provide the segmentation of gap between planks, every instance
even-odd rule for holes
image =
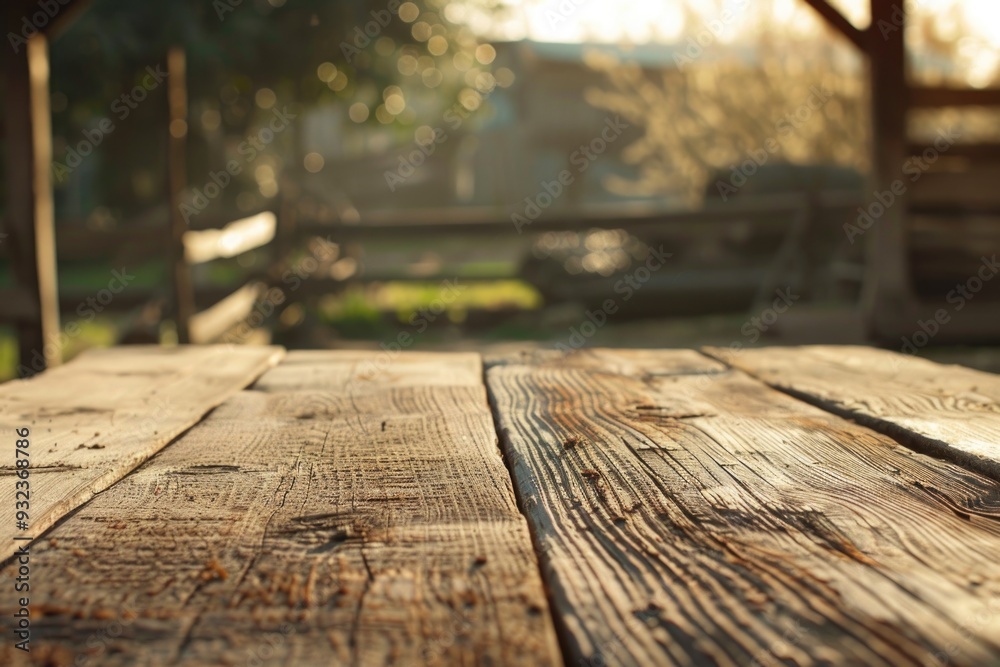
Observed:
[[[30,494],[29,529],[17,531],[14,497],[15,462],[0,467],[0,478],[10,479],[11,501],[0,506],[0,564],[10,558],[24,542],[14,541],[15,535],[37,539],[59,520],[117,482],[202,419],[208,412],[255,380],[284,356],[283,347],[208,346],[204,347],[137,347],[88,351],[70,363],[25,380],[11,381],[0,386],[0,429],[11,433],[24,426],[30,429],[28,454]]]
[[[744,349],[737,352],[724,348],[706,347],[701,350],[703,354],[758,379],[769,387],[833,414],[870,428],[917,452],[959,465],[1000,482],[1000,378],[993,374],[957,366],[945,366],[923,359],[875,348],[854,346],[803,346]]]
[[[131,616],[123,634],[106,642],[99,664],[243,664],[267,637],[287,627],[263,663],[379,665],[563,664],[525,518],[517,509],[512,484],[498,449],[478,355],[407,353],[379,372],[377,353],[293,352],[249,388],[234,395],[173,444],[58,525],[32,553],[33,565],[48,574],[32,591],[40,606],[39,637],[61,659],[80,653],[88,639],[124,608]],[[13,654],[6,644],[0,647],[0,663]],[[54,656],[32,653],[36,665]]]
[[[942,655],[953,665],[1000,665],[1000,607],[1000,570],[990,557],[1000,546],[1000,487],[994,482],[913,452],[880,435],[783,394],[694,351],[587,351],[566,358],[531,359],[491,367],[486,374],[492,407],[521,508],[528,516],[567,663],[602,660],[610,664],[667,665],[823,664],[921,665]]]

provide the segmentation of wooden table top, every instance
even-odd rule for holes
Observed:
[[[220,346],[99,350],[33,379],[0,385],[0,422],[6,435],[0,501],[4,635],[0,664],[53,665],[892,665],[1000,665],[1000,377],[859,347],[536,352],[484,362],[474,353],[308,351]],[[16,648],[20,608],[30,619],[30,653]],[[30,568],[30,590],[14,592],[23,567]]]

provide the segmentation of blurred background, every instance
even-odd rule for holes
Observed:
[[[291,348],[411,349],[503,350],[520,347],[753,345],[862,342],[996,370],[1000,340],[1000,280],[992,282],[1000,229],[1000,5],[993,0],[441,0],[176,0],[165,4],[119,0],[13,0],[5,7],[4,46],[0,286],[0,379],[31,374],[91,347],[135,343],[279,343]]]

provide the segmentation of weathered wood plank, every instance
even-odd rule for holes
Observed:
[[[34,569],[45,575],[32,588],[38,642],[70,660],[87,648],[90,665],[562,665],[559,651],[526,521],[519,511],[499,450],[477,355],[401,354],[373,374],[378,354],[349,352],[293,352],[250,389],[234,396],[154,459],[99,496],[54,530],[32,556]],[[113,623],[122,631],[112,639],[101,633]],[[7,645],[0,647],[0,663],[11,655]],[[85,643],[94,633],[101,638],[92,649]]]
[[[867,39],[865,34],[866,30],[862,30],[853,25],[840,11],[826,0],[805,0],[806,4],[813,8],[824,20],[828,25],[848,39],[863,53],[867,53],[868,49]]]
[[[960,106],[976,106],[993,107],[1000,106],[1000,88],[956,88],[941,86],[916,86],[910,89],[909,97],[911,106],[919,108],[934,108]]]
[[[0,562],[16,552],[14,535],[37,537],[64,516],[122,478],[231,395],[249,384],[282,356],[282,348],[218,347],[192,348],[135,347],[124,350],[91,350],[67,365],[31,379],[0,384],[0,428],[11,445],[8,458],[0,466],[0,477],[4,482],[0,495]],[[20,531],[15,528],[15,465],[13,447],[15,429],[30,428],[30,488],[29,531]]]
[[[675,665],[998,665],[1000,654],[1000,484],[911,451],[878,434],[768,388],[760,382],[690,351],[577,352],[561,360],[508,364],[488,369],[487,382],[517,491],[539,547],[568,664]]]
[[[957,366],[945,366],[912,356],[866,347],[807,346],[803,347],[748,349],[734,355],[721,348],[706,348],[707,353],[759,378],[766,383],[841,416],[845,416],[893,437],[917,450],[953,461],[1000,481],[1000,376]]]

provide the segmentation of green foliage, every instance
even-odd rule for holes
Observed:
[[[639,179],[610,178],[607,184],[611,191],[628,196],[668,192],[686,197],[693,204],[700,202],[711,177],[722,170],[731,170],[759,155],[755,163],[832,164],[867,170],[868,148],[863,64],[853,47],[836,38],[808,39],[773,28],[762,22],[750,42],[731,47],[718,43],[710,33],[703,48],[692,36],[675,56],[675,67],[653,72],[634,62],[621,62],[609,56],[590,56],[588,65],[605,75],[605,83],[588,91],[587,99],[592,105],[613,111],[644,131],[644,137],[625,148],[623,159],[639,167]],[[705,26],[702,15],[692,12],[688,2],[688,26]],[[774,2],[752,5],[764,18],[771,16]]]
[[[104,118],[115,124],[77,174],[72,195],[59,193],[66,185],[56,180],[60,216],[70,200],[83,217],[99,206],[107,206],[112,220],[129,220],[165,202],[166,85],[159,85],[123,119],[120,99],[148,76],[149,68],[164,70],[167,49],[182,45],[187,55],[187,81],[189,97],[188,173],[191,187],[200,187],[210,170],[223,169],[235,146],[270,119],[272,111],[288,108],[293,114],[322,102],[348,106],[361,100],[371,108],[363,123],[396,128],[399,143],[410,143],[418,124],[413,102],[418,101],[423,115],[434,114],[433,104],[447,106],[471,93],[469,81],[489,68],[474,58],[479,43],[469,29],[446,20],[443,0],[411,2],[402,14],[389,13],[390,0],[177,0],[166,2],[137,2],[133,0],[95,0],[51,48],[54,160],[65,164],[70,151]],[[293,130],[270,148],[297,164],[299,148]],[[408,105],[404,113],[387,113],[389,96],[398,90]],[[224,197],[234,200],[240,188],[228,189]]]

